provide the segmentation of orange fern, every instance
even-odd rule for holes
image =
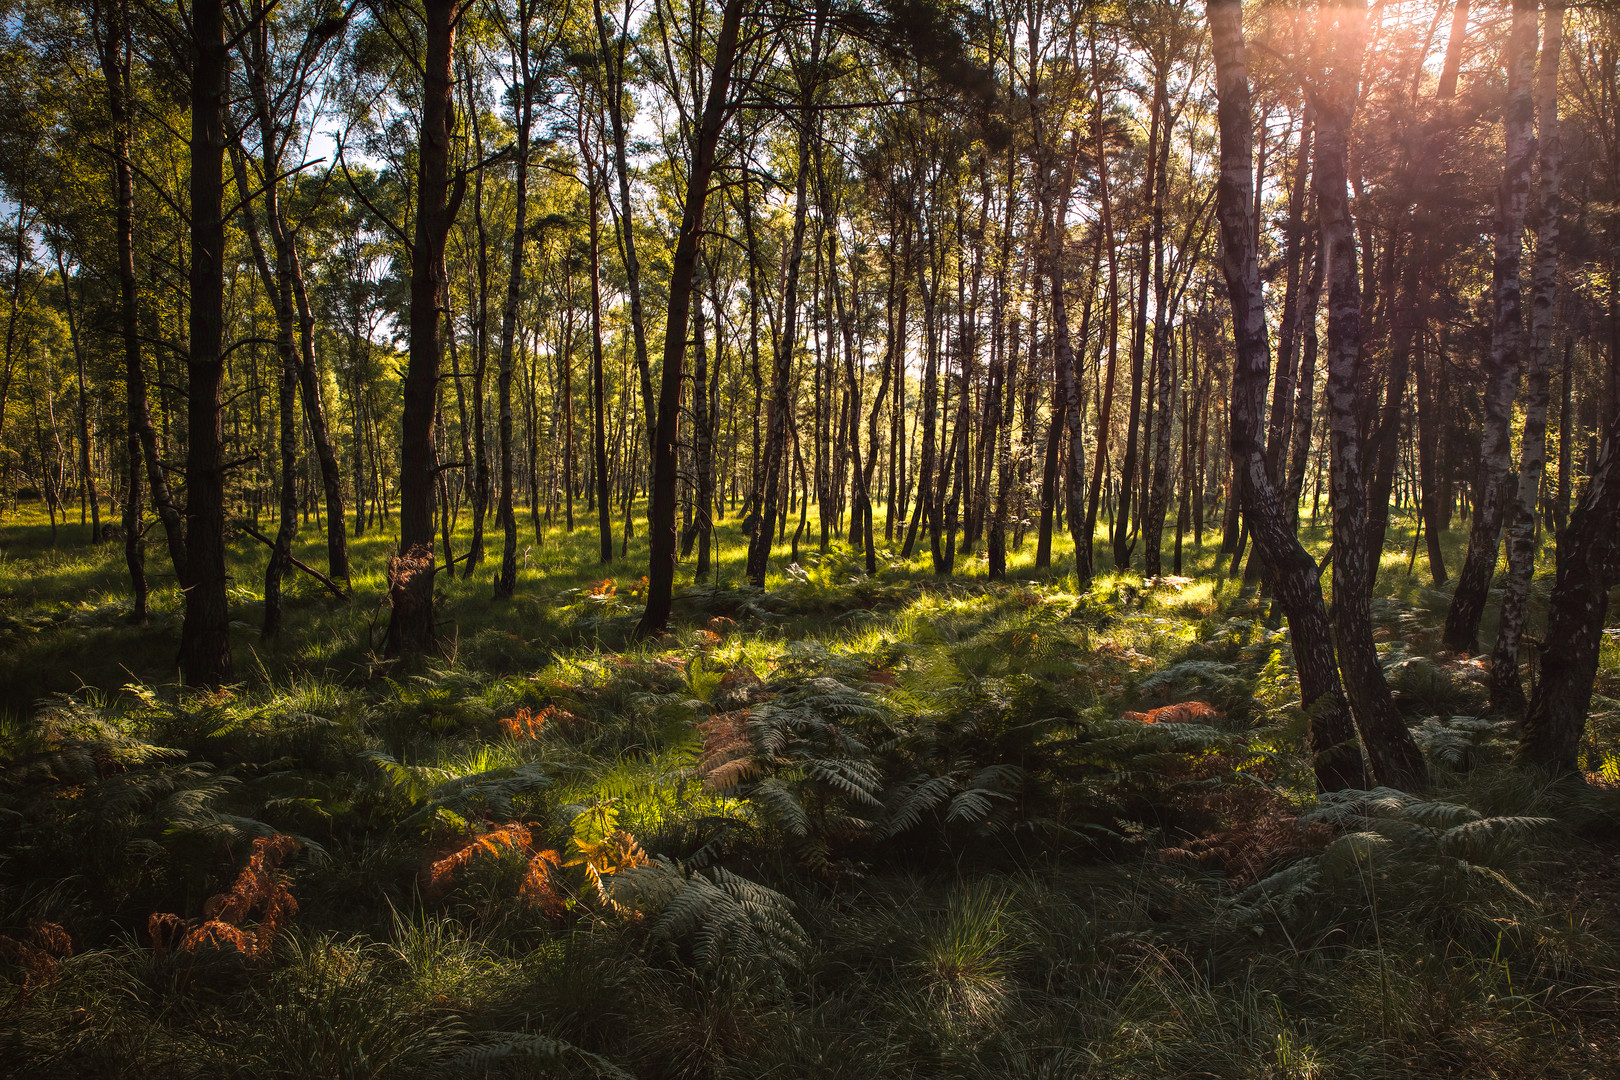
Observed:
[[[550,724],[559,728],[566,734],[571,733],[581,722],[579,716],[555,706],[546,706],[536,712],[525,707],[519,709],[514,717],[501,719],[500,724],[507,735],[515,740],[537,738],[546,725]]]
[[[24,978],[20,993],[21,998],[30,995],[41,986],[54,982],[57,973],[59,960],[73,953],[72,939],[60,925],[45,921],[37,921],[32,924],[26,941],[0,934],[0,956],[15,962],[23,968]]]
[[[522,898],[548,918],[559,921],[566,912],[566,901],[559,887],[558,875],[561,867],[561,856],[556,850],[548,849],[536,853],[530,860],[519,893]]]
[[[1150,723],[1206,723],[1226,718],[1224,712],[1205,702],[1199,701],[1189,701],[1164,706],[1143,712],[1127,712],[1122,715],[1122,719]]]
[[[161,958],[170,948],[189,953],[206,946],[221,950],[227,947],[252,960],[267,955],[277,934],[298,911],[298,904],[277,871],[284,860],[303,845],[288,835],[255,838],[248,862],[237,875],[230,888],[205,900],[201,919],[187,921],[171,913],[153,913],[146,924],[155,954]],[[258,922],[250,935],[242,925],[256,910],[259,914]]]
[[[446,890],[457,872],[483,854],[497,854],[504,850],[527,852],[532,845],[532,835],[529,826],[519,823],[511,823],[503,827],[476,837],[465,846],[430,864],[425,874],[427,890],[436,893]]]
[[[617,910],[624,910],[614,898],[607,885],[607,879],[619,872],[648,864],[650,860],[634,836],[623,830],[615,830],[596,842],[582,841],[576,837],[575,845],[581,853],[580,858],[569,861],[566,865],[583,865],[588,879],[602,899]]]

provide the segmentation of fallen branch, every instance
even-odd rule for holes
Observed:
[[[288,558],[292,565],[318,580],[340,599],[349,600],[349,593],[329,578],[289,553]],[[275,541],[245,522],[237,522],[238,527],[248,534],[254,537],[273,549],[275,548]]]

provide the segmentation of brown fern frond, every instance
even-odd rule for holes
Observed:
[[[249,858],[228,889],[205,900],[201,920],[186,921],[171,913],[154,913],[148,917],[147,928],[155,956],[162,959],[172,947],[179,952],[192,952],[205,945],[219,950],[228,946],[250,959],[266,955],[277,933],[298,910],[298,903],[276,874],[284,860],[302,846],[302,842],[285,834],[256,838]],[[260,919],[251,936],[241,926],[256,909]]]
[[[37,947],[51,955],[59,958],[72,955],[73,951],[72,939],[65,929],[53,922],[39,920],[32,923],[31,930]]]
[[[532,845],[532,834],[529,826],[515,822],[479,836],[461,848],[431,863],[425,874],[425,884],[430,892],[437,893],[447,889],[458,871],[482,855],[499,853],[504,850],[528,851]]]
[[[713,715],[697,726],[704,739],[697,768],[705,790],[713,792],[728,789],[758,773],[759,767],[755,760],[752,732],[748,725],[749,711],[747,708]]]
[[[561,866],[561,856],[556,850],[548,849],[536,853],[530,860],[519,893],[522,898],[548,918],[559,921],[566,912],[565,900],[559,888],[557,874]]]
[[[203,913],[205,919],[240,924],[255,908],[264,905],[276,887],[271,876],[279,867],[281,862],[302,845],[291,836],[279,835],[255,838],[250,858],[228,890],[209,898],[204,904]]]
[[[520,708],[513,717],[500,719],[499,723],[508,736],[514,739],[536,739],[547,725],[554,725],[562,729],[565,735],[571,733],[581,721],[579,717],[555,706],[546,706],[536,712],[526,707]]]
[[[1125,712],[1121,718],[1146,723],[1208,723],[1226,718],[1225,713],[1207,702],[1197,701],[1189,701],[1164,706],[1142,712]]]
[[[1208,836],[1192,839],[1178,846],[1163,849],[1157,854],[1161,862],[1185,864],[1223,872],[1234,887],[1246,887],[1285,863],[1321,850],[1333,837],[1332,829],[1320,823],[1302,824],[1295,813],[1279,812],[1254,819]]]
[[[181,939],[177,952],[192,953],[205,946],[223,951],[227,946],[247,958],[255,955],[255,942],[240,928],[213,918],[194,927]]]
[[[720,764],[710,769],[703,777],[703,787],[705,791],[712,793],[727,791],[760,775],[764,770],[764,763],[761,759],[751,756],[743,756]]]
[[[265,908],[255,931],[252,954],[256,957],[267,955],[277,934],[299,910],[297,901],[285,886],[278,883],[266,901]]]
[[[152,944],[154,955],[161,960],[177,940],[184,928],[184,921],[176,914],[154,912],[149,917],[147,923],[147,931]]]
[[[0,935],[0,957],[10,960],[23,968],[24,974],[21,996],[26,997],[40,987],[54,982],[58,969],[58,960],[72,954],[73,948],[71,938],[63,928],[57,924],[37,919],[30,927],[30,941],[24,941],[5,935]]]

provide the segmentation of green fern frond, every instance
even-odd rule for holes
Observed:
[[[450,1056],[443,1062],[446,1075],[483,1075],[494,1069],[516,1062],[525,1062],[544,1068],[568,1065],[572,1063],[582,1064],[596,1075],[614,1080],[634,1080],[634,1076],[606,1058],[556,1038],[525,1032],[495,1032],[479,1033],[476,1045]]]
[[[771,777],[758,782],[748,792],[749,800],[758,805],[772,823],[793,835],[803,837],[809,834],[810,818],[798,796],[792,792],[779,778]]]

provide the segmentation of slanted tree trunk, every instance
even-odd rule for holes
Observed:
[[[1284,505],[1293,528],[1298,528],[1300,505],[1310,458],[1316,406],[1316,364],[1319,345],[1316,322],[1325,270],[1325,259],[1318,245],[1312,245],[1312,266],[1307,285],[1302,291],[1300,305],[1301,356],[1296,382],[1292,431],[1289,442],[1290,452],[1284,497]]]
[[[1559,67],[1565,6],[1560,0],[1549,0],[1537,84],[1539,178],[1536,252],[1533,266],[1525,411],[1517,494],[1507,516],[1508,572],[1491,669],[1491,696],[1498,709],[1521,711],[1525,701],[1518,673],[1519,648],[1526,620],[1530,582],[1536,554],[1537,513],[1545,463],[1551,351],[1558,280],[1561,146],[1557,113]]]
[[[1331,631],[1313,560],[1300,544],[1267,469],[1263,433],[1263,404],[1268,380],[1269,348],[1254,226],[1256,212],[1252,156],[1252,121],[1247,63],[1240,0],[1207,0],[1206,9],[1212,33],[1212,54],[1215,61],[1221,155],[1216,204],[1222,239],[1222,267],[1232,307],[1236,355],[1233,372],[1230,449],[1235,485],[1251,530],[1273,574],[1278,599],[1288,619],[1304,709],[1310,718],[1308,737],[1318,783],[1326,790],[1366,786],[1366,779],[1334,657]]]
[[[1448,100],[1455,96],[1460,69],[1462,47],[1466,34],[1470,4],[1469,0],[1457,0],[1454,7],[1447,48],[1437,89],[1437,99]]]
[[[194,49],[191,75],[190,198],[191,228],[187,418],[188,447],[186,467],[185,563],[180,582],[185,598],[179,657],[182,678],[192,686],[216,687],[230,680],[232,672],[225,567],[223,430],[220,391],[225,369],[223,311],[225,227],[223,211],[226,110],[230,65],[222,0],[195,0],[190,14]]]
[[[643,639],[666,631],[672,603],[678,539],[676,532],[677,441],[680,400],[691,298],[701,245],[705,209],[719,140],[729,107],[730,80],[737,49],[739,26],[746,0],[727,0],[716,40],[708,94],[694,146],[680,230],[672,260],[661,383],[653,449],[649,520],[650,559],[647,604],[637,631]]]
[[[264,186],[265,222],[275,254],[275,285],[266,280],[266,289],[277,311],[278,332],[290,342],[295,388],[301,398],[320,474],[325,503],[329,577],[347,583],[349,573],[341,473],[325,418],[314,346],[315,317],[310,305],[295,236],[279,196],[287,141],[293,130],[278,113],[287,100],[298,101],[307,86],[311,63],[330,37],[311,34],[302,45],[292,82],[277,97],[270,88],[272,54],[266,29],[262,22],[250,37],[245,70],[261,145],[261,179]]]
[[[529,42],[531,12],[530,0],[518,0],[515,66],[523,82],[516,99],[516,147],[514,171],[514,227],[502,319],[497,393],[498,423],[498,470],[497,519],[503,535],[502,559],[493,589],[495,599],[509,599],[515,592],[517,533],[514,503],[513,425],[512,389],[517,343],[517,317],[525,280],[525,249],[528,237],[528,177],[532,116],[532,101]]]
[[[1556,579],[1550,601],[1546,634],[1538,648],[1541,671],[1527,711],[1518,752],[1519,759],[1559,774],[1576,772],[1604,633],[1610,591],[1620,579],[1620,411],[1612,414],[1595,469],[1558,542]]]
[[[1289,411],[1296,394],[1301,337],[1302,291],[1310,285],[1303,273],[1314,246],[1309,243],[1306,216],[1311,149],[1314,130],[1314,109],[1308,101],[1303,111],[1290,192],[1284,256],[1286,279],[1279,335],[1279,347],[1268,429],[1268,464],[1273,483],[1282,486],[1286,481],[1285,467],[1290,461],[1291,432]]]
[[[295,418],[299,366],[290,281],[285,250],[278,244],[274,270],[266,256],[251,199],[243,203],[241,218],[261,281],[277,317],[276,352],[279,371],[277,403],[278,415],[278,524],[264,572],[262,637],[269,639],[279,635],[283,622],[282,581],[292,567],[292,544],[298,530],[297,483],[297,432]],[[265,114],[260,114],[261,136],[272,139],[265,144],[261,175],[267,179],[261,193],[267,216],[279,214],[279,185],[272,180],[278,172],[271,124]],[[243,151],[233,148],[232,152],[238,189],[244,192],[255,190],[249,179]],[[250,54],[249,68],[264,57],[262,51]]]
[[[1113,545],[1116,569],[1129,568],[1134,544],[1130,529],[1138,467],[1138,446],[1148,333],[1148,291],[1152,278],[1155,227],[1151,219],[1142,228],[1138,274],[1137,303],[1133,326],[1131,364],[1132,387]],[[1165,83],[1162,72],[1155,78],[1147,155],[1147,174],[1143,187],[1155,203],[1160,197],[1161,187],[1158,176],[1160,138],[1169,139],[1169,133],[1162,130],[1162,118],[1167,106]],[[1252,183],[1252,161],[1249,175]]]
[[[1491,347],[1486,364],[1483,427],[1473,499],[1473,517],[1468,549],[1445,625],[1444,642],[1448,649],[1471,654],[1478,651],[1478,631],[1498,557],[1502,523],[1512,479],[1511,452],[1513,405],[1524,354],[1520,275],[1524,222],[1529,195],[1532,152],[1533,84],[1538,6],[1535,0],[1513,0],[1513,16],[1507,49],[1508,93],[1504,108],[1505,162],[1498,196],[1493,264],[1493,315]]]
[[[451,73],[457,15],[457,0],[422,0],[424,50],[422,112],[418,144],[416,214],[411,249],[408,359],[403,385],[400,490],[400,536],[398,552],[389,565],[389,596],[392,612],[385,643],[389,657],[419,656],[434,646],[433,588],[435,575],[435,424],[445,301],[445,243],[464,188],[458,183],[452,191],[450,172],[450,140],[454,123]]]
[[[1328,70],[1328,86],[1318,99],[1318,124],[1313,179],[1329,276],[1328,373],[1334,565],[1332,612],[1340,672],[1375,780],[1381,785],[1409,791],[1427,786],[1426,766],[1401,717],[1382,674],[1372,634],[1370,607],[1372,586],[1379,550],[1369,540],[1365,463],[1357,393],[1362,381],[1361,365],[1362,304],[1355,238],[1348,201],[1348,139],[1357,97],[1365,43],[1366,7],[1358,0],[1340,4],[1335,37],[1337,53]]]
[[[1096,131],[1096,150],[1100,213],[1098,240],[1106,250],[1108,273],[1106,300],[1108,324],[1107,335],[1107,358],[1097,418],[1097,439],[1089,490],[1086,502],[1084,523],[1078,530],[1084,541],[1084,551],[1076,547],[1076,574],[1082,581],[1091,578],[1095,563],[1095,536],[1111,431],[1118,350],[1118,282],[1118,255],[1113,224],[1108,161],[1103,122],[1103,83],[1099,78],[1093,118]],[[1096,67],[1095,46],[1093,42],[1092,66]]]

